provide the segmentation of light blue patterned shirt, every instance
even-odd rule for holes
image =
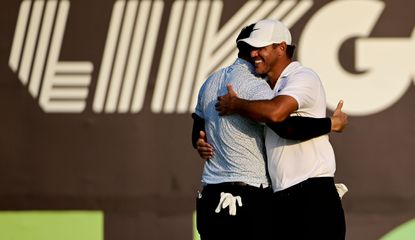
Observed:
[[[215,105],[217,102],[217,97],[227,94],[226,84],[231,84],[233,88],[239,97],[249,100],[270,99],[274,97],[275,93],[270,88],[266,81],[254,75],[255,73],[254,67],[248,62],[242,59],[238,58],[233,64],[214,73],[207,79],[200,89],[195,113],[205,119],[205,128],[207,136],[207,141],[214,147],[214,157],[205,162],[202,178],[202,182],[208,184],[213,184],[225,182],[244,182],[250,185],[257,186],[268,186],[269,182],[266,172],[266,161],[264,139],[264,126],[254,121],[252,121],[237,114],[221,117],[215,109]]]

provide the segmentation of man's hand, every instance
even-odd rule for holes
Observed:
[[[218,97],[218,101],[215,105],[216,110],[218,111],[220,116],[229,115],[233,114],[235,111],[235,102],[238,98],[237,94],[235,92],[230,84],[227,84],[227,88],[228,92],[226,95],[220,96]]]
[[[332,125],[332,129],[331,130],[335,132],[342,132],[348,123],[348,118],[347,114],[341,111],[341,110],[343,106],[343,100],[340,100],[331,118]]]
[[[199,154],[203,159],[208,160],[213,157],[213,152],[214,154],[213,148],[206,140],[206,135],[204,131],[200,131],[199,134],[199,138],[196,143],[196,147]]]

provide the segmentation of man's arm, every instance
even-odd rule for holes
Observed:
[[[197,149],[197,145],[196,144],[199,138],[199,135],[200,131],[206,132],[205,131],[205,120],[199,116],[195,113],[192,113],[193,122],[192,135],[192,144],[193,148]]]
[[[305,117],[293,116],[287,118],[283,121],[278,123],[267,123],[266,125],[281,137],[287,139],[304,141],[327,134],[331,131],[331,118],[313,118]]]
[[[230,114],[237,113],[252,120],[262,122],[269,123],[274,122],[272,123],[280,122],[284,121],[290,114],[298,109],[298,103],[293,97],[284,95],[277,96],[270,100],[247,100],[239,98],[234,91],[231,85],[227,85],[228,90],[228,94],[218,97],[218,103],[215,104],[217,110],[221,116]]]
[[[343,105],[343,101],[340,101],[332,117],[333,118],[323,118],[317,119],[313,118],[289,117],[291,113],[298,109],[298,104],[296,100],[289,96],[281,95],[269,100],[260,100],[252,101],[239,98],[229,84],[228,87],[228,94],[218,97],[218,102],[216,105],[216,109],[221,116],[236,113],[253,120],[267,123],[268,126],[281,137],[294,140],[306,140],[326,134],[331,131],[340,132],[344,129],[347,124],[347,115],[340,111]]]
[[[279,123],[267,123],[267,126],[280,136],[280,137],[293,140],[299,140],[304,141],[330,133],[331,131],[336,132],[342,132],[348,123],[348,115],[341,111],[344,102],[340,100],[331,118],[314,118],[294,116],[286,118],[285,120]]]
[[[206,141],[205,128],[205,120],[197,115],[197,114],[193,113],[192,116],[193,120],[192,137],[192,143],[193,147],[197,150],[199,154],[203,159],[207,160],[213,157],[213,147]]]

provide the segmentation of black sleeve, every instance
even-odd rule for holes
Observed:
[[[330,133],[331,129],[331,118],[315,118],[305,117],[293,116],[288,118],[282,122],[278,123],[267,123],[267,126],[273,130],[278,135],[283,138],[294,140],[299,140],[304,141]]]
[[[199,138],[199,132],[201,131],[205,131],[205,120],[197,115],[198,114],[192,113],[193,122],[192,135],[192,144],[195,149],[196,149],[196,143]]]

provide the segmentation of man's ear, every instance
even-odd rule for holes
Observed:
[[[285,41],[281,42],[278,46],[282,51],[286,51],[287,47],[287,45]]]

